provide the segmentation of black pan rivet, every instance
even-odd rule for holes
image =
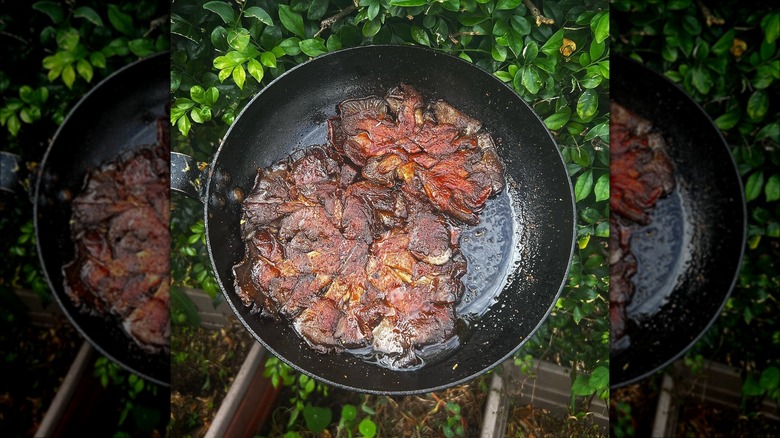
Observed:
[[[238,203],[240,203],[244,200],[245,196],[244,191],[239,187],[235,187],[230,193],[231,197],[231,201]]]

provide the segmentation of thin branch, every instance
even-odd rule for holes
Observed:
[[[329,27],[339,20],[347,16],[356,9],[356,5],[353,3],[347,7],[336,14],[330,17],[323,20],[320,24],[320,28],[314,36],[316,38],[324,31]]]
[[[469,31],[460,31],[462,32],[457,32],[449,35],[448,38],[455,44],[459,44],[459,42],[457,38],[462,35],[468,35],[473,36],[480,35],[480,33],[479,32]]]
[[[21,42],[26,45],[30,43],[26,40],[18,36],[5,31],[0,31],[0,35],[6,36],[17,40]]]
[[[550,18],[543,16],[540,10],[529,0],[523,0],[524,5],[530,10],[532,15],[535,19],[537,27],[541,26],[543,24],[550,25],[554,24],[554,20]]]
[[[164,15],[151,20],[149,28],[144,34],[143,36],[146,37],[148,36],[163,24],[169,21],[169,15]]]
[[[703,4],[702,0],[697,0],[697,3],[701,11],[705,18],[707,26],[710,27],[714,24],[719,26],[725,24],[725,20],[712,14],[709,8]]]

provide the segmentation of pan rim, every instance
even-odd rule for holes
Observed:
[[[731,282],[725,295],[717,310],[698,334],[680,351],[676,353],[656,367],[623,381],[617,382],[610,381],[610,388],[615,389],[638,382],[665,368],[681,357],[697,343],[711,327],[719,317],[737,284],[744,256],[747,237],[747,230],[748,216],[743,184],[735,160],[729,149],[729,145],[722,133],[709,115],[697,101],[669,78],[629,57],[614,53],[614,58],[619,63],[627,63],[643,69],[654,76],[675,92],[683,103],[689,105],[705,118],[707,126],[714,133],[719,141],[718,145],[724,148],[729,158],[729,169],[733,170],[733,176],[740,194],[738,201],[741,207],[741,213],[742,229],[740,246],[741,250],[736,260],[735,267]],[[623,353],[619,352],[614,356],[618,357]]]
[[[444,384],[433,386],[429,385],[410,390],[385,390],[369,389],[337,382],[315,374],[276,352],[267,342],[246,323],[231,299],[221,276],[215,268],[214,273],[223,295],[234,314],[241,320],[242,324],[263,347],[272,354],[297,371],[332,386],[352,391],[382,395],[410,395],[440,390],[465,383],[506,361],[532,337],[546,321],[566,285],[572,264],[576,241],[577,219],[577,210],[571,177],[566,169],[561,150],[550,131],[530,105],[510,87],[488,72],[474,64],[444,52],[418,46],[389,44],[380,44],[351,47],[328,53],[292,67],[270,82],[251,98],[237,116],[225,134],[209,164],[203,200],[203,215],[208,255],[213,268],[218,266],[212,248],[209,214],[212,179],[225,143],[241,119],[254,103],[259,98],[276,83],[298,69],[308,65],[313,62],[323,60],[333,56],[341,56],[345,53],[390,48],[394,50],[402,49],[426,54],[430,56],[441,56],[463,64],[486,76],[512,93],[516,99],[529,109],[545,132],[556,152],[558,160],[555,167],[563,171],[566,176],[568,206],[571,212],[571,228],[569,238],[570,244],[566,266],[555,293],[543,316],[526,336],[506,354],[485,368],[469,375]],[[404,371],[388,370],[395,373],[409,374],[416,371]]]

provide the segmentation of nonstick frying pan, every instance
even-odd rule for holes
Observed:
[[[170,379],[170,361],[168,353],[150,354],[142,350],[122,331],[117,322],[80,312],[73,304],[64,289],[62,266],[73,259],[74,247],[70,237],[71,200],[81,191],[87,173],[105,162],[115,160],[122,154],[157,142],[157,118],[165,116],[170,97],[170,73],[169,53],[162,53],[135,62],[115,72],[90,91],[72,110],[56,133],[41,163],[34,199],[34,215],[38,253],[50,287],[62,308],[76,328],[99,351],[129,370],[155,383],[168,386]]]
[[[210,164],[204,189],[205,203],[204,213],[208,249],[218,282],[230,306],[252,335],[274,354],[299,371],[337,387],[371,393],[404,394],[432,391],[465,382],[505,360],[534,333],[550,312],[565,282],[574,244],[574,202],[570,180],[555,142],[539,118],[520,97],[490,74],[463,60],[432,50],[407,46],[367,46],[333,52],[295,67],[269,84],[250,102],[235,121]],[[232,268],[245,255],[239,229],[242,197],[251,191],[258,167],[264,168],[308,146],[327,143],[327,118],[336,114],[336,105],[345,99],[373,95],[384,96],[387,90],[403,82],[414,86],[426,100],[441,98],[480,121],[496,140],[512,189],[493,199],[482,214],[482,226],[465,231],[463,248],[470,264],[464,301],[459,308],[465,316],[460,328],[461,346],[428,360],[423,367],[410,371],[393,371],[346,354],[321,355],[306,345],[286,323],[278,323],[251,313],[234,291]],[[189,166],[174,156],[172,160],[173,181]],[[473,268],[482,260],[481,270]]]
[[[662,134],[667,144],[667,151],[674,165],[677,187],[671,195],[659,202],[653,214],[651,224],[632,237],[632,252],[638,259],[638,272],[634,279],[636,290],[628,309],[630,345],[611,354],[611,387],[618,387],[640,380],[679,357],[693,345],[719,315],[735,284],[740,266],[746,237],[746,207],[740,178],[726,143],[718,129],[700,106],[682,90],[666,78],[627,58],[615,55],[611,62],[611,99],[653,123],[653,128]]]

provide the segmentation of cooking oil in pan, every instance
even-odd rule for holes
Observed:
[[[496,198],[489,200],[480,216],[480,224],[463,229],[460,242],[461,249],[468,263],[467,273],[462,279],[464,286],[464,295],[457,308],[457,314],[469,320],[473,320],[483,315],[497,299],[498,295],[504,288],[518,262],[521,242],[520,236],[523,230],[522,213],[519,208],[519,203],[515,202],[515,184],[507,183],[507,190],[502,191]]]
[[[636,288],[630,304],[627,309],[629,317],[641,320],[650,317],[660,310],[668,301],[677,284],[679,274],[690,258],[689,252],[685,250],[690,231],[686,225],[683,203],[679,190],[675,189],[670,195],[659,200],[651,216],[651,223],[632,232],[631,250],[638,260],[637,273],[632,279]]]
[[[479,329],[481,319],[493,304],[497,303],[499,295],[512,280],[512,276],[519,266],[523,246],[521,237],[525,230],[523,222],[523,212],[518,197],[516,184],[508,177],[507,188],[494,198],[488,200],[483,211],[479,214],[480,224],[462,228],[460,240],[460,249],[467,261],[467,271],[462,280],[464,287],[464,293],[460,302],[456,308],[456,322],[455,335],[443,342],[424,346],[415,352],[420,361],[417,365],[400,368],[393,366],[394,357],[378,354],[369,347],[349,350],[350,353],[359,357],[363,360],[387,368],[402,371],[412,371],[423,367],[427,364],[444,360],[456,351],[471,330]]]

